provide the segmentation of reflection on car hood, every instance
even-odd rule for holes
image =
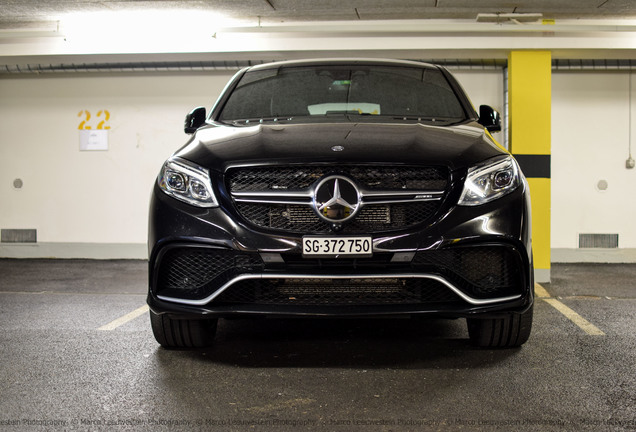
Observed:
[[[326,163],[412,164],[439,165],[447,166],[452,170],[463,168],[497,155],[504,154],[504,150],[485,133],[483,127],[475,123],[457,126],[438,127],[418,124],[336,123],[318,124],[263,124],[247,127],[216,125],[200,129],[176,155],[216,171],[224,171],[228,166],[235,165]]]

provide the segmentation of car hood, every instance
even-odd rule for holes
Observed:
[[[455,126],[432,126],[420,124],[323,123],[319,124],[261,124],[254,126],[243,126],[211,125],[198,130],[184,147],[174,154],[214,171],[224,172],[229,166],[242,165],[325,163],[412,164],[441,165],[455,170],[467,167],[489,158],[506,153],[479,124],[473,123]]]

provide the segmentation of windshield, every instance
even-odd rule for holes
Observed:
[[[465,113],[459,100],[441,71],[437,69],[394,66],[316,66],[312,67],[282,67],[277,69],[249,71],[243,76],[224,106],[218,120],[240,122],[255,120],[304,118],[308,117],[319,118],[339,116],[392,117],[401,119],[456,122],[465,118]]]

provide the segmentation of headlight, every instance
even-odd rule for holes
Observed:
[[[192,205],[206,208],[219,206],[212,190],[211,182],[208,170],[177,158],[170,158],[165,163],[161,171],[157,181],[160,188],[167,194],[177,199]]]
[[[517,163],[510,155],[503,159],[499,159],[495,161],[491,161],[469,168],[463,191],[458,203],[459,205],[468,206],[474,206],[484,204],[499,198],[513,191],[521,184],[520,173]]]

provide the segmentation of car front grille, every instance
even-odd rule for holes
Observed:
[[[426,222],[437,210],[440,202],[434,201],[405,204],[394,204],[372,205],[363,207],[355,218],[343,227],[342,233],[346,234],[359,233],[376,233],[406,228]],[[236,208],[243,217],[252,224],[259,227],[298,233],[324,233],[332,231],[329,223],[319,218],[310,206],[306,205],[237,203]]]
[[[251,304],[289,306],[331,306],[408,305],[458,302],[462,300],[442,284],[434,280],[418,279],[384,278],[354,279],[301,279],[287,278],[282,279],[248,280],[242,281],[234,285],[214,300],[216,305],[233,304]]]
[[[230,192],[260,192],[267,191],[278,192],[282,190],[293,191],[299,191],[308,189],[318,180],[330,174],[342,174],[354,179],[360,186],[370,190],[445,190],[448,180],[448,169],[440,167],[386,167],[346,165],[331,166],[327,165],[319,166],[277,166],[234,168],[229,169],[226,174],[227,185]]]
[[[269,167],[244,167],[230,168],[225,175],[227,189],[233,198],[236,210],[245,221],[255,227],[294,233],[308,233],[317,234],[331,232],[334,226],[319,217],[311,205],[310,195],[315,184],[327,175],[343,175],[354,181],[359,188],[367,192],[384,194],[387,198],[376,202],[372,200],[364,203],[355,217],[337,229],[343,233],[365,233],[370,234],[405,229],[429,221],[438,211],[449,183],[449,173],[446,167],[384,167],[339,165],[335,166]],[[301,202],[276,202],[284,197],[295,193],[307,197]],[[258,200],[240,199],[250,193],[257,194]],[[429,191],[436,196],[425,200],[420,195],[425,195]],[[409,192],[414,192],[410,197],[405,198]]]
[[[419,271],[429,271],[438,272],[463,291],[475,298],[490,298],[518,294],[523,284],[523,276],[521,270],[523,266],[520,260],[520,255],[511,248],[499,246],[485,246],[481,247],[467,247],[430,251],[423,251],[416,253],[411,265]]]
[[[167,249],[160,257],[157,265],[158,269],[156,284],[156,291],[158,295],[187,299],[196,299],[206,297],[210,292],[213,286],[220,285],[238,274],[262,271],[263,263],[259,255],[255,253],[251,254],[238,252],[231,250],[196,247],[175,247]]]
[[[158,258],[156,276],[156,293],[163,297],[188,300],[199,300],[217,294],[211,304],[332,305],[362,305],[451,303],[463,300],[437,278],[441,277],[472,299],[493,299],[521,294],[524,286],[523,264],[519,253],[512,248],[501,246],[460,247],[448,249],[417,252],[410,263],[391,262],[392,253],[378,253],[369,258],[321,259],[304,259],[298,254],[282,254],[283,262],[265,265],[259,254],[204,247],[177,247],[169,249]],[[431,275],[432,278],[408,277],[403,275]],[[225,290],[217,293],[220,287],[229,283]],[[248,278],[238,276],[255,276]]]

